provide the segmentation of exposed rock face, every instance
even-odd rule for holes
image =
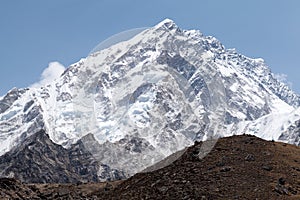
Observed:
[[[0,99],[0,175],[15,177],[25,182],[65,182],[109,180],[122,178],[126,174],[133,175],[174,153],[191,145],[196,141],[205,140],[211,137],[223,137],[238,134],[251,134],[269,140],[273,139],[299,145],[300,97],[285,85],[276,79],[262,59],[249,58],[232,49],[227,49],[215,38],[194,30],[182,30],[172,20],[166,19],[155,26],[145,30],[131,39],[93,53],[71,66],[57,79],[41,88],[13,89]]]
[[[9,109],[12,104],[19,98],[20,98],[22,94],[26,92],[26,90],[29,90],[27,89],[20,89],[20,90],[16,88],[13,89],[6,94],[0,102],[0,113],[4,113],[7,109]]]
[[[4,198],[53,199],[146,199],[210,199],[214,200],[233,199],[300,199],[300,148],[292,145],[263,140],[250,135],[241,135],[227,138],[223,138],[218,141],[212,151],[205,158],[200,158],[206,144],[211,142],[197,142],[192,146],[165,159],[160,166],[154,166],[146,173],[139,173],[126,180],[114,182],[74,184],[23,184],[13,179],[0,179],[0,198]],[[170,165],[161,166],[167,163]]]
[[[179,158],[169,165],[163,168],[150,172],[137,174],[122,183],[110,192],[100,192],[97,194],[98,198],[117,199],[300,199],[300,148],[292,145],[267,141],[248,135],[241,135],[219,139],[211,152],[202,159],[198,159],[204,144],[203,142],[197,142],[186,150]]]
[[[94,159],[90,152],[87,151],[81,141],[79,141],[70,148],[66,149],[61,146],[56,144],[51,141],[44,131],[41,131],[27,138],[21,145],[17,146],[11,151],[0,157],[0,169],[3,169],[1,176],[15,177],[23,182],[36,183],[65,183],[88,182],[96,182],[100,181],[101,177],[110,180],[118,180],[123,179],[127,176],[123,172],[109,168],[109,166],[105,165]]]
[[[289,129],[281,134],[279,138],[281,140],[290,141],[290,143],[292,143],[298,146],[300,146],[300,120],[297,120],[293,125],[289,127]]]

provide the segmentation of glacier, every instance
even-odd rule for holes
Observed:
[[[169,18],[152,27],[144,30],[131,38],[95,52],[68,67],[60,78],[40,88],[13,89],[0,99],[0,156],[4,155],[38,132],[44,130],[52,142],[66,149],[81,141],[94,158],[104,164],[132,175],[157,162],[169,155],[192,144],[197,140],[203,140],[239,134],[251,134],[269,140],[281,141],[299,145],[300,125],[300,97],[285,84],[278,80],[261,58],[253,59],[240,54],[234,49],[227,49],[213,36],[205,36],[198,30],[182,30]]]

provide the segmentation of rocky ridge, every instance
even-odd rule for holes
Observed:
[[[15,177],[27,182],[35,182],[39,179],[33,174],[39,174],[40,183],[56,181],[63,182],[81,180],[107,180],[137,173],[170,155],[198,141],[244,133],[255,135],[263,139],[280,141],[299,145],[300,97],[284,84],[277,80],[263,60],[249,58],[232,49],[226,49],[216,38],[203,35],[200,31],[180,29],[172,20],[166,19],[155,26],[145,30],[131,39],[94,53],[72,65],[57,80],[40,88],[13,89],[0,99],[0,172],[1,176]],[[27,176],[25,169],[17,169],[21,166],[15,161],[23,157],[27,158],[24,167],[35,166]],[[54,169],[50,166],[60,166],[69,172],[57,176]],[[62,158],[59,152],[65,152],[68,158]],[[37,147],[33,152],[26,145]],[[36,164],[29,162],[31,157],[33,157]],[[27,155],[19,150],[26,149]],[[47,159],[39,152],[45,152]],[[48,145],[43,149],[43,141]],[[64,178],[69,173],[69,178]],[[70,154],[75,151],[74,156]],[[45,136],[41,136],[42,131]],[[54,154],[50,151],[58,152]]]
[[[201,150],[205,143],[201,142],[197,142],[178,157],[175,161],[160,169],[143,173],[139,173],[124,181],[89,184],[23,184],[14,180],[0,179],[0,192],[1,197],[11,197],[18,195],[23,198],[28,197],[43,197],[47,199],[55,199],[59,198],[72,199],[77,199],[81,198],[90,199],[299,199],[300,195],[300,148],[292,145],[270,141],[266,141],[250,135],[240,135],[219,139],[213,149],[204,157],[200,159]],[[1,183],[9,181],[9,187]]]

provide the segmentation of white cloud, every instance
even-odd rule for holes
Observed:
[[[50,62],[47,68],[42,72],[39,82],[32,84],[31,87],[40,88],[38,87],[44,86],[52,82],[56,79],[60,77],[60,75],[64,72],[65,68],[61,63],[57,62]]]

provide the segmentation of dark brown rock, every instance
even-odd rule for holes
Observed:
[[[5,198],[19,197],[33,199],[125,199],[210,199],[214,200],[225,199],[300,199],[300,172],[292,168],[300,168],[299,163],[293,160],[300,160],[300,148],[295,146],[289,145],[282,146],[282,143],[268,142],[252,136],[243,135],[220,139],[210,153],[202,159],[195,159],[195,149],[200,150],[201,142],[189,148],[176,160],[171,164],[157,170],[144,173],[137,174],[127,180],[118,182],[102,183],[52,184],[22,184],[15,180],[7,186],[0,186],[0,197]],[[251,154],[256,159],[250,162],[244,159]],[[224,162],[225,166],[215,166],[220,161]],[[272,170],[268,167],[264,169],[264,166],[272,166]],[[10,190],[10,196],[5,195]],[[269,152],[267,155],[261,152]],[[235,150],[239,147],[239,151]]]
[[[72,145],[70,149],[66,149],[52,142],[43,130],[27,138],[21,145],[17,146],[11,151],[0,157],[0,168],[2,176],[11,176],[23,182],[32,183],[77,183],[78,181],[85,182],[99,182],[101,178],[106,178],[112,180],[118,180],[126,178],[126,174],[118,170],[114,170],[114,173],[110,173],[113,169],[95,160],[91,153],[85,149],[82,141],[78,141],[76,144]],[[102,171],[104,177],[99,177],[98,172],[100,167],[105,170]],[[113,175],[115,177],[109,177]]]

